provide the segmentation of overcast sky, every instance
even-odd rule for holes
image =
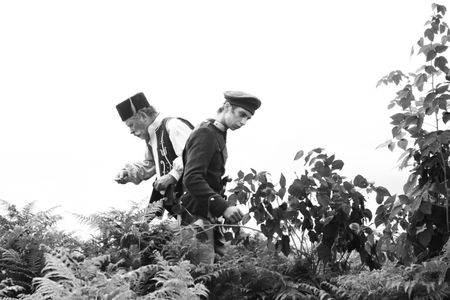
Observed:
[[[408,173],[397,171],[397,159],[401,152],[375,148],[391,137],[390,116],[397,111],[386,109],[397,89],[376,86],[377,81],[392,70],[414,71],[418,65],[409,58],[411,47],[423,33],[425,21],[430,18],[432,1],[417,0],[273,1],[257,0],[195,1],[4,1],[0,3],[0,83],[0,198],[20,206],[35,200],[38,210],[60,205],[60,213],[73,212],[83,214],[104,211],[111,207],[127,210],[131,200],[138,201],[150,195],[151,183],[119,185],[112,179],[125,163],[142,159],[145,147],[142,141],[131,135],[116,113],[115,105],[138,92],[144,92],[152,105],[165,114],[184,117],[196,124],[208,117],[214,117],[216,110],[222,103],[224,90],[241,90],[259,96],[263,105],[245,127],[228,135],[228,174],[234,176],[240,168],[246,173],[252,168],[271,172],[277,181],[281,172],[291,178],[295,172],[303,174],[303,161],[292,161],[297,151],[322,147],[345,163],[342,174],[351,178],[360,174],[395,193],[400,193]]]

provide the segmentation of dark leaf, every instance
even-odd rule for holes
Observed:
[[[241,179],[244,177],[244,172],[240,170],[237,175],[238,175],[238,178]]]
[[[351,209],[350,205],[349,205],[346,203],[342,203],[341,208],[344,213],[348,216],[350,215]]]
[[[415,82],[414,82],[416,85],[419,91],[423,91],[423,88],[424,84],[427,80],[427,75],[423,73],[421,74],[415,78]]]
[[[377,188],[376,186],[376,192],[382,194],[384,196],[391,196],[390,192],[386,188],[382,186],[378,186]]]
[[[232,233],[230,232],[225,232],[224,235],[224,237],[226,241],[230,241],[233,240],[234,237]]]
[[[375,213],[377,215],[384,215],[386,211],[386,207],[383,205],[379,205]]]
[[[249,214],[250,213],[248,213],[244,215],[241,221],[242,223],[242,225],[244,225],[249,222],[251,218]]]
[[[334,217],[333,214],[332,216],[327,216],[329,217],[325,218],[323,225],[325,226],[331,222],[331,221]]]
[[[448,112],[443,112],[442,117],[443,122],[446,123],[450,120],[450,113]]]
[[[233,193],[233,194],[230,195],[227,199],[228,204],[231,206],[235,206],[237,203],[237,195]]]
[[[371,210],[366,208],[363,213],[365,218],[366,218],[370,221],[369,222],[371,221],[373,216]]]
[[[286,193],[286,188],[280,188],[280,189],[277,193],[278,196],[282,199],[283,199]]]
[[[391,140],[387,140],[387,141],[377,146],[376,149],[384,147],[389,145],[392,141]]]
[[[422,47],[424,44],[424,40],[422,36],[418,41],[417,44],[418,46]]]
[[[436,88],[436,93],[441,94],[447,91],[449,86],[448,84],[444,84],[446,85],[442,85]]]
[[[294,160],[298,160],[299,159],[304,155],[304,152],[305,151],[301,150],[297,152],[294,158]]]
[[[294,210],[285,210],[287,211],[283,211],[282,218],[282,219],[287,220],[293,220],[291,221],[297,220],[299,213],[298,211]]]
[[[399,125],[406,117],[406,115],[402,113],[398,113],[393,115],[392,114],[391,119],[394,120],[390,123],[394,125]]]
[[[410,107],[411,103],[411,99],[407,98],[402,98],[399,102],[399,103],[403,110],[405,110]]]
[[[435,49],[436,53],[441,53],[445,51],[448,47],[449,46],[440,45],[438,46],[436,46]]]
[[[325,208],[327,208],[329,206],[330,198],[328,195],[319,193],[317,195],[317,200],[320,205]]]
[[[248,197],[247,198],[247,193],[243,191],[240,191],[237,197],[238,200],[240,204],[246,204]]]
[[[437,4],[436,7],[437,12],[442,14],[442,16],[444,16],[446,12],[446,7],[442,5]]]
[[[332,164],[333,160],[334,162],[335,156],[334,154],[332,155],[326,159],[325,164],[327,165]]]
[[[447,102],[446,100],[441,98],[440,96],[438,99],[437,97],[439,107],[440,109],[445,110],[447,109]]]
[[[431,41],[435,40],[434,39],[434,34],[432,30],[432,29],[429,28],[425,30],[424,35],[426,37]]]
[[[311,151],[306,155],[305,160],[305,166],[307,164],[312,154],[312,151]]]
[[[431,229],[427,229],[422,232],[420,232],[417,236],[417,237],[419,241],[422,246],[427,247],[431,240],[433,231]]]
[[[353,183],[356,186],[362,188],[366,188],[368,186],[368,182],[367,181],[363,176],[359,175],[357,175],[354,180]]]
[[[426,56],[426,60],[427,62],[435,58],[437,54],[434,50],[430,50],[427,54]]]
[[[394,126],[392,129],[392,135],[394,138],[398,136],[401,132],[401,127],[397,126]]]
[[[409,194],[415,186],[417,182],[418,176],[417,174],[412,173],[408,178],[408,179],[404,186],[403,185],[403,190],[405,194]]]
[[[321,176],[326,177],[330,176],[331,175],[331,171],[329,167],[327,166],[322,166],[318,168],[317,167],[317,171]]]
[[[429,66],[429,65],[425,67],[425,70],[428,74],[432,75],[438,72],[437,71],[433,66]]]
[[[405,150],[406,150],[406,149],[408,142],[406,139],[403,138],[401,139],[397,142],[397,146],[402,149]]]
[[[351,192],[351,190],[352,190],[354,186],[350,183],[346,181],[343,183],[345,189],[349,192]]]
[[[430,93],[428,93],[424,100],[424,107],[431,107],[432,102],[435,98],[436,97],[436,93],[432,92]]]
[[[284,188],[286,187],[286,180],[285,176],[281,173],[280,181],[279,182],[281,187]]]
[[[388,146],[388,149],[391,151],[393,151],[395,147],[395,143],[394,142],[390,142]]]
[[[444,73],[448,73],[446,72],[448,68],[446,67],[447,61],[446,57],[440,56],[436,58],[434,62],[434,66],[438,68],[444,72]]]
[[[319,260],[324,261],[322,262],[326,263],[331,260],[332,256],[331,247],[322,242],[321,242],[317,248],[317,252]]]
[[[290,240],[289,236],[285,235],[283,235],[281,241],[281,252],[286,256],[288,256],[290,252]]]
[[[253,179],[254,179],[254,175],[252,173],[248,173],[243,179],[245,181],[249,183],[250,185]]]
[[[385,197],[381,194],[377,193],[376,198],[376,200],[377,204],[381,204],[383,202],[384,198]]]
[[[339,169],[337,170],[342,170],[343,166],[344,166],[344,162],[341,160],[336,160],[332,162],[332,170]]]
[[[386,216],[382,215],[376,215],[375,220],[374,222],[376,227],[381,226],[379,225],[384,224],[385,220],[384,217]]]
[[[320,153],[325,149],[322,148],[316,148],[312,150],[313,152]]]

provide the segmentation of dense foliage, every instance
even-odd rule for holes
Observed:
[[[319,147],[308,152],[298,151],[293,160],[304,160],[304,169],[289,183],[283,173],[276,183],[270,174],[252,169],[247,173],[240,171],[228,187],[228,201],[232,204],[245,205],[249,210],[240,224],[215,224],[224,230],[228,251],[211,265],[200,264],[201,246],[197,243],[181,243],[182,229],[174,219],[157,220],[154,215],[161,209],[161,202],[146,206],[134,203],[127,212],[114,209],[89,216],[78,215],[80,222],[90,225],[96,231],[89,240],[82,241],[68,233],[59,231],[54,227],[61,218],[53,209],[35,213],[32,202],[21,209],[0,199],[4,212],[0,217],[0,299],[277,299],[448,299],[450,295],[450,249],[449,234],[450,166],[450,131],[445,128],[450,118],[447,102],[450,98],[450,69],[445,55],[450,39],[450,27],[443,21],[447,7],[433,3],[433,14],[411,54],[418,53],[426,62],[414,72],[393,71],[379,80],[379,85],[393,84],[400,88],[388,108],[398,110],[392,117],[392,138],[382,144],[392,151],[396,148],[401,149],[400,167],[411,172],[401,195],[392,195],[385,187],[377,185],[359,174],[350,178],[343,174],[344,162]],[[367,201],[376,201],[379,205],[374,215],[367,207]]]

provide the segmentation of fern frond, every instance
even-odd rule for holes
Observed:
[[[10,278],[3,280],[0,283],[0,295],[1,299],[3,299],[7,297],[12,297],[24,292],[26,292],[26,290],[23,286],[15,284],[15,282]]]
[[[160,267],[157,265],[146,265],[148,266],[143,266],[133,271],[127,273],[122,276],[127,279],[130,283],[131,289],[138,295],[142,295],[147,294],[155,290],[156,281],[154,278],[157,272],[160,271]]]
[[[77,220],[80,224],[85,225],[86,225],[92,228],[96,228],[100,226],[100,224],[102,224],[104,220],[103,216],[102,216],[98,214],[93,214],[89,216],[85,216],[80,214],[74,213],[71,214],[77,219]]]
[[[8,201],[1,199],[0,200],[0,205],[4,207],[6,209],[8,209],[11,205]]]
[[[38,275],[41,271],[42,269],[45,265],[45,260],[44,255],[42,251],[30,251],[24,259],[28,268],[34,273],[32,274]]]
[[[349,297],[345,291],[344,289],[339,288],[336,286],[328,282],[324,281],[320,283],[320,288],[327,292],[333,297],[339,299],[348,299]]]
[[[156,218],[157,213],[159,213],[164,210],[163,203],[162,201],[157,201],[155,202],[149,203],[147,207],[143,210],[142,215],[144,217],[145,221],[149,223],[154,219]]]
[[[293,286],[286,286],[281,290],[277,293],[274,299],[277,300],[309,300],[311,296],[306,295]]]
[[[36,288],[35,292],[33,294],[34,299],[55,299],[62,296],[66,294],[64,286],[48,278],[42,277],[41,277],[33,279],[33,284]]]
[[[300,283],[298,284],[298,288],[300,291],[304,291],[317,297],[322,300],[329,300],[333,299],[330,294],[323,290],[315,287],[306,283]]]
[[[165,262],[160,255],[157,256],[158,262],[158,267],[162,268],[157,272],[155,277],[157,290],[148,295],[151,297],[157,297],[149,299],[200,299],[200,297],[208,297],[208,289],[201,283],[195,284],[191,274],[189,272],[191,269],[191,264],[187,261],[182,261],[171,267],[166,260]]]
[[[66,265],[66,261],[63,262],[62,259],[48,253],[45,253],[46,264],[42,271],[45,275],[45,278],[49,279],[53,279],[56,281],[64,281],[68,282],[73,285],[74,285],[77,280],[74,275],[71,269]]]
[[[32,210],[33,210],[36,203],[36,201],[34,201],[27,203],[22,209],[22,211],[21,211],[23,215],[27,216],[27,217],[32,215]]]

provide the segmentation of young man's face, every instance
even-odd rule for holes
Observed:
[[[225,124],[229,129],[234,130],[238,129],[245,125],[247,121],[251,119],[252,115],[251,113],[243,108],[237,106],[233,107],[231,105],[227,105],[225,109],[226,109],[225,114]]]
[[[126,120],[125,123],[129,128],[130,129],[130,133],[136,136],[137,137],[145,140],[149,138],[148,127],[149,125],[147,121],[144,117],[139,115],[136,115]]]

